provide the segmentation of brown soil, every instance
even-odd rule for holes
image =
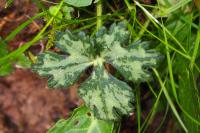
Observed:
[[[69,111],[76,107],[76,96],[75,91],[53,90],[49,90],[46,85],[46,80],[40,78],[35,74],[34,74],[28,70],[23,70],[17,69],[14,73],[9,76],[0,79],[0,129],[0,133],[7,133],[12,132],[13,128],[15,133],[43,133],[57,121],[58,119],[67,117]],[[74,87],[71,88],[74,89]],[[7,129],[12,129],[10,130]]]

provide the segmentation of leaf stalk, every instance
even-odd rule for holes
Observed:
[[[102,13],[102,0],[99,0],[97,4],[96,10],[97,16],[97,23],[96,27],[97,31],[101,28],[102,24],[102,17],[101,19]]]

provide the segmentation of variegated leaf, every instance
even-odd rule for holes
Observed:
[[[74,35],[76,34],[73,34],[69,31],[65,31],[67,32],[62,33],[64,32],[57,32],[57,36],[56,47],[58,47],[62,52],[72,55],[76,56],[80,56],[85,55],[83,56],[88,56],[92,53],[90,53],[91,49],[91,45],[93,44],[92,40],[87,36],[86,36],[84,32],[79,32],[81,33]]]
[[[140,81],[144,81],[148,79],[150,75],[149,74],[147,70],[149,68],[156,65],[156,62],[158,58],[158,53],[157,53],[154,51],[150,50],[148,51],[144,49],[144,46],[147,45],[147,42],[139,43],[137,42],[128,48],[127,49],[122,47],[121,46],[120,44],[116,42],[108,51],[102,53],[103,58],[105,58],[105,61],[109,64],[113,65],[127,80]]]
[[[38,56],[38,62],[32,68],[32,70],[36,72],[42,76],[48,77],[49,78],[48,82],[48,86],[51,88],[54,88],[67,87],[75,83],[79,77],[82,72],[89,66],[91,65],[90,60],[85,56],[80,56],[82,55],[76,56],[77,55],[72,55],[68,57],[65,55],[66,56],[59,55],[55,53],[50,52],[46,52]]]
[[[119,23],[118,25],[114,24],[111,27],[108,32],[104,27],[97,33],[95,37],[91,37],[87,36],[82,32],[77,35],[75,35],[68,31],[64,33],[58,34],[57,38],[56,45],[60,50],[66,54],[65,56],[52,53],[53,52],[48,52],[41,54],[38,58],[38,63],[34,65],[33,70],[39,73],[40,75],[48,77],[49,79],[48,83],[50,87],[58,88],[59,87],[66,87],[72,85],[78,79],[80,75],[87,67],[92,66],[95,68],[92,74],[81,86],[79,90],[79,94],[84,100],[87,106],[91,109],[95,116],[102,119],[115,120],[119,119],[123,115],[127,115],[134,110],[132,104],[134,101],[134,95],[130,87],[126,83],[115,78],[110,74],[106,71],[103,64],[106,63],[113,65],[126,79],[134,81],[145,81],[149,76],[147,69],[155,65],[158,54],[154,51],[147,50],[146,51],[144,47],[146,43],[137,42],[132,45],[128,48],[124,48],[123,46],[128,46],[129,40],[130,35],[126,28],[124,23]]]
[[[75,35],[68,31],[67,31],[63,33],[59,32],[57,36],[58,41],[56,41],[56,46],[63,52],[67,54],[69,54],[69,56],[65,55],[63,56],[55,53],[49,52],[44,53],[38,56],[38,62],[33,66],[33,70],[42,76],[48,77],[49,78],[48,82],[48,86],[51,88],[59,88],[68,87],[76,82],[83,71],[92,64],[91,56],[90,55],[88,50],[90,50],[91,46],[89,37],[85,36],[86,35],[82,32],[78,33],[80,34]]]
[[[76,109],[75,109],[71,117],[67,120],[60,120],[46,133],[114,133],[114,122],[108,121],[99,120],[94,117],[94,116],[86,106],[82,106]]]
[[[96,34],[96,43],[101,45],[106,48],[103,49],[105,50],[109,50],[112,46],[113,45],[116,43],[122,45],[128,44],[129,39],[130,35],[130,34],[126,29],[126,27],[125,22],[121,22],[118,24],[112,24],[108,32],[105,27],[102,27]]]
[[[110,120],[119,120],[122,115],[126,115],[133,111],[133,107],[132,103],[134,102],[134,96],[132,90],[126,83],[119,80],[114,77],[107,72],[104,68],[102,62],[103,64],[102,59],[98,59],[96,65],[94,69],[95,69],[90,78],[84,83],[82,85],[79,89],[79,94],[84,100],[86,104],[93,112],[96,117],[101,119]]]

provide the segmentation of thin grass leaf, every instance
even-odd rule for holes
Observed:
[[[196,60],[199,48],[200,38],[200,30],[198,30],[197,33],[197,35],[195,43],[193,52],[190,64],[191,69],[193,69],[195,63],[195,59]]]
[[[8,35],[5,39],[5,41],[10,41],[21,31],[27,26],[31,23],[36,19],[45,15],[45,12],[41,12],[43,13],[40,13],[34,16],[26,21],[20,25]]]
[[[158,71],[155,69],[153,69],[154,72],[156,76],[157,77],[161,87],[162,87],[163,91],[168,102],[172,110],[178,121],[186,133],[187,131],[188,133],[188,130],[185,125],[183,121],[178,113],[176,108],[175,107],[173,102],[169,95],[169,94],[164,84],[159,75]]]
[[[7,60],[17,58],[17,56],[18,56],[24,52],[31,46],[36,42],[42,38],[42,35],[45,31],[49,25],[50,25],[54,18],[54,16],[52,16],[52,18],[50,20],[37,35],[30,41],[26,43],[14,51],[5,56],[1,58],[0,57],[0,62],[3,62]],[[8,39],[12,38],[15,34],[16,36],[17,31],[18,33],[20,29],[17,29],[16,32],[13,32]],[[59,5],[59,7],[57,11],[57,13],[58,13],[60,9],[63,4],[63,1],[61,1]],[[23,25],[22,27],[24,27]]]

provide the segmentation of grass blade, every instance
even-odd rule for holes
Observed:
[[[163,90],[165,96],[173,112],[179,123],[182,127],[186,133],[188,133],[188,130],[185,125],[177,111],[171,98],[170,97],[168,92],[164,84],[159,75],[158,71],[155,69],[153,69],[154,73],[156,76],[159,82],[161,87]]]

